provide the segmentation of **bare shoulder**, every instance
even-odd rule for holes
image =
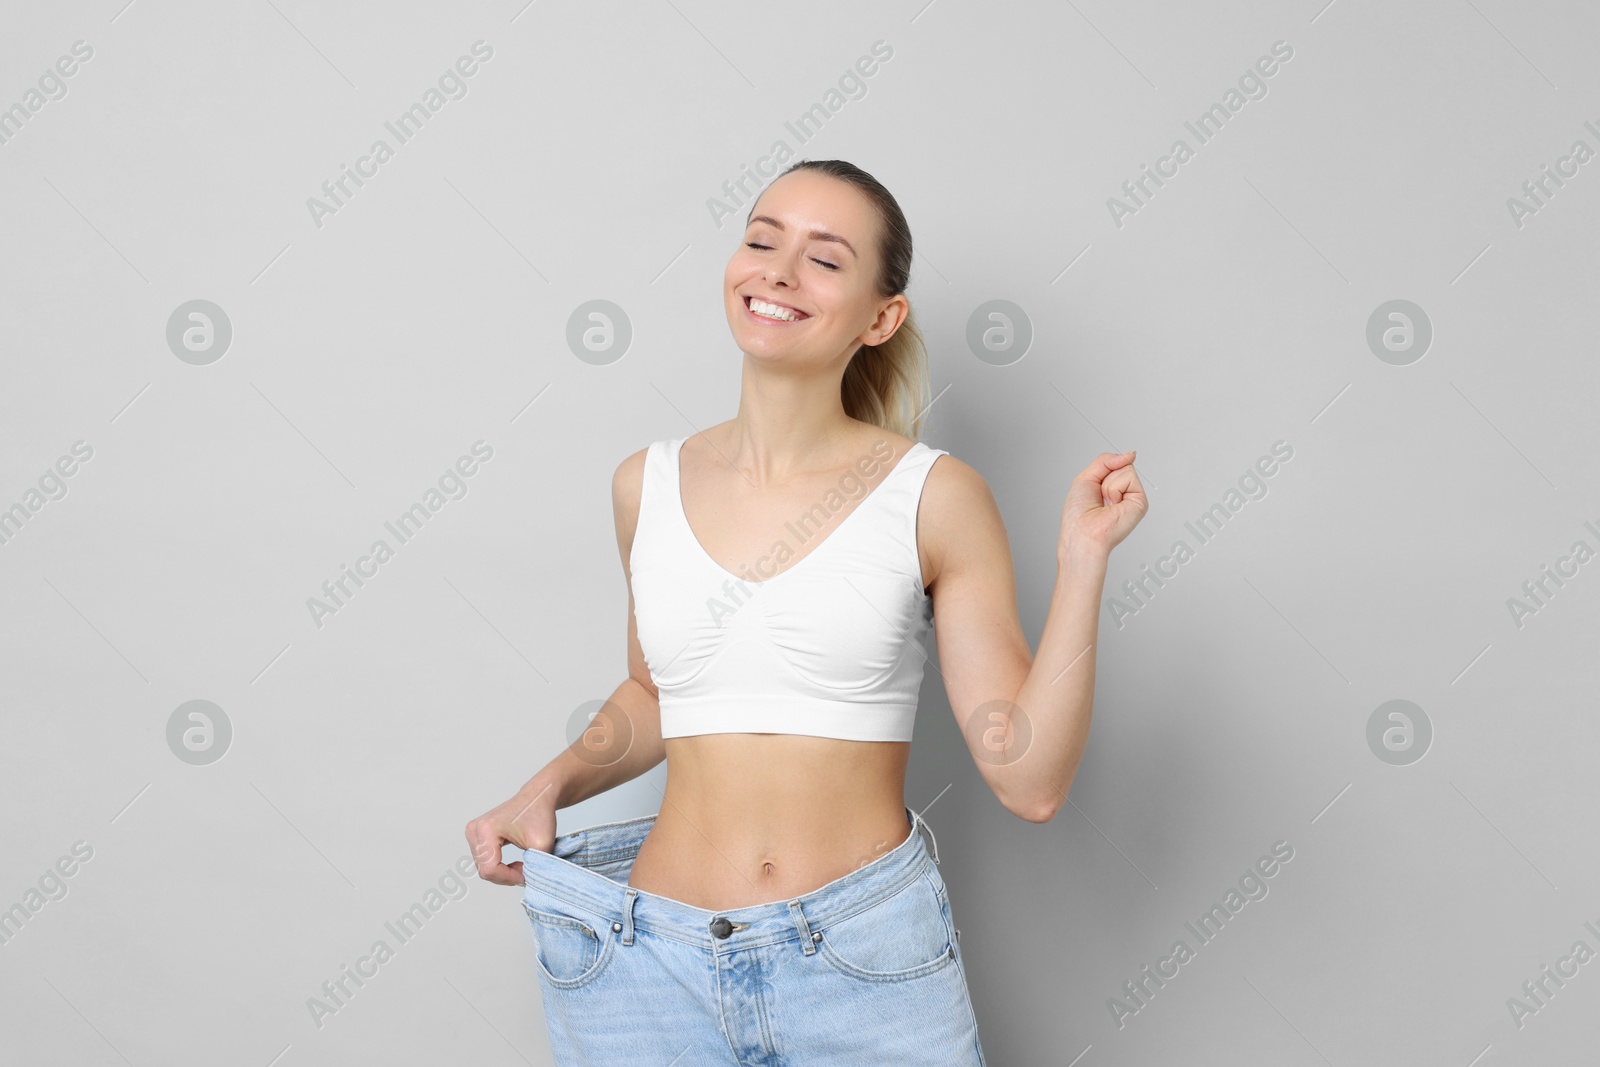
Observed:
[[[959,565],[964,557],[992,552],[997,543],[1009,547],[997,502],[987,482],[979,472],[955,456],[947,453],[935,459],[926,477],[918,512],[918,542],[930,564],[932,583],[952,565]]]
[[[997,516],[998,508],[987,482],[979,472],[954,455],[947,453],[935,458],[927,475],[923,490],[919,519],[933,529],[956,529],[967,523],[981,519],[984,513],[991,511]]]
[[[648,451],[648,446],[624,458],[614,472],[612,483],[612,499],[617,539],[624,561],[629,558],[639,515],[646,458]]]

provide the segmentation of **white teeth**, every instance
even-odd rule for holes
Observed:
[[[789,309],[760,300],[756,298],[751,298],[749,305],[752,311],[757,314],[765,317],[778,319],[784,321],[795,321],[800,317]]]

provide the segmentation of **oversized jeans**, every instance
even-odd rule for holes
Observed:
[[[811,892],[789,899],[715,912],[626,885],[632,865],[657,815],[595,825],[558,836],[551,851],[523,850],[524,898],[550,1041],[557,1065],[731,1067],[877,1064],[982,1067],[984,1062],[945,883],[916,826],[928,823],[907,807],[909,837],[891,851]]]

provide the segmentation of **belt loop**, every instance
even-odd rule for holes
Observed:
[[[802,948],[805,955],[810,955],[816,953],[815,942],[821,938],[821,933],[812,931],[802,910],[799,899],[795,899],[788,902],[788,906],[795,921],[796,927],[800,934]]]
[[[621,928],[623,945],[632,945],[634,941],[633,909],[638,897],[638,890],[629,886],[625,891],[625,895]]]
[[[913,829],[919,824],[928,831],[928,838],[932,845],[932,856],[934,863],[938,866],[939,860],[936,838],[933,833],[932,827],[915,811],[908,806],[907,809],[913,817]]]

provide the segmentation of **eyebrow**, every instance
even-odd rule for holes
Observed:
[[[807,236],[812,239],[834,242],[843,245],[853,256],[860,257],[849,241],[843,237],[826,231],[812,229]],[[785,230],[785,226],[777,220],[769,216],[761,215],[749,219],[747,226],[760,222],[764,222],[781,231]]]

